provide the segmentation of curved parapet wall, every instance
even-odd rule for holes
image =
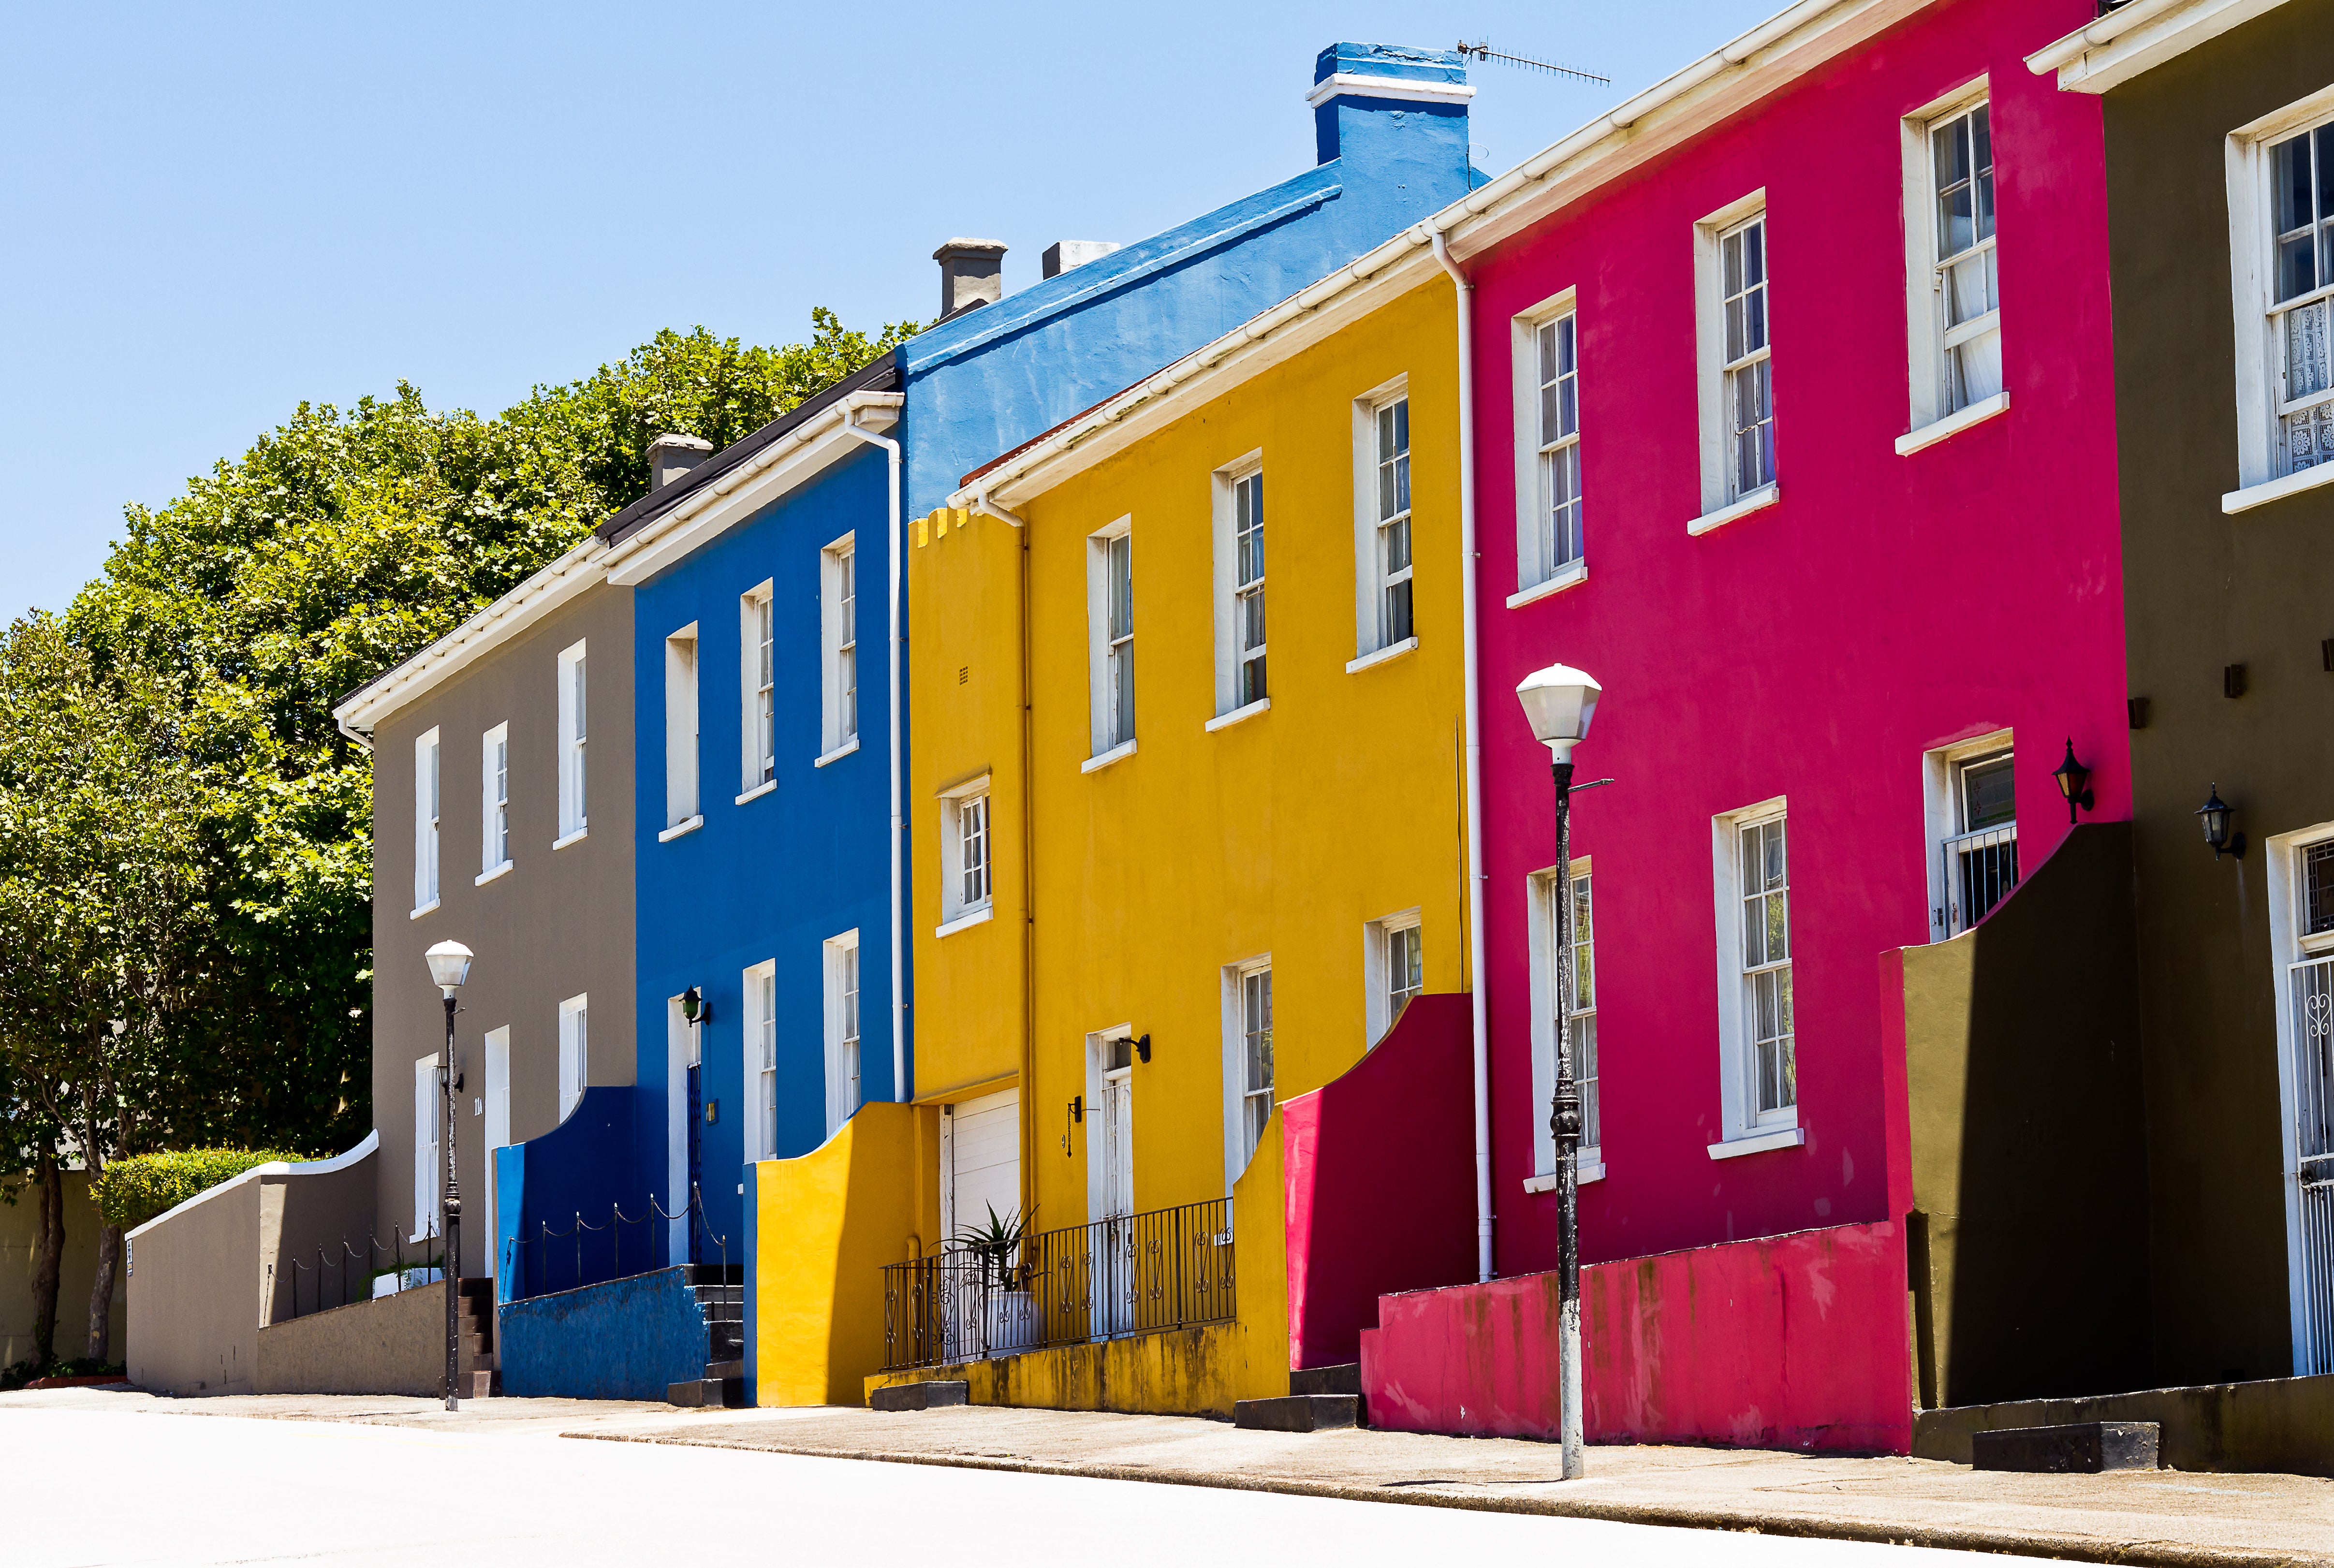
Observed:
[[[641,1272],[666,1260],[668,1226],[651,1219],[635,1163],[635,1088],[603,1085],[587,1088],[568,1117],[545,1136],[495,1150],[497,1300],[506,1302],[574,1289]],[[618,1209],[628,1223],[614,1224]]]
[[[1291,1369],[1349,1364],[1358,1359],[1360,1332],[1376,1323],[1379,1295],[1466,1282],[1476,1276],[1471,1042],[1469,998],[1445,993],[1413,997],[1382,1042],[1350,1070],[1320,1089],[1291,1099],[1281,1107],[1285,1161],[1287,1291]]]

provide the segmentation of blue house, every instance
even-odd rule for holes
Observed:
[[[913,634],[901,585],[905,532],[980,465],[1203,344],[1461,196],[1471,186],[1463,64],[1455,53],[1341,43],[1318,56],[1312,92],[1317,167],[1151,238],[1121,248],[1071,241],[1047,251],[1045,281],[1008,298],[1001,291],[1001,243],[956,239],[940,247],[943,318],[919,337],[719,455],[669,443],[655,489],[601,527],[608,582],[633,590],[638,1068],[627,1111],[610,1102],[606,1163],[629,1164],[632,1191],[688,1218],[669,1222],[667,1263],[747,1263],[746,1299],[753,1301],[748,1201],[753,1163],[815,1150],[863,1102],[913,1098],[912,1004],[906,966],[902,665],[895,639]],[[526,1203],[555,1216],[567,1205],[530,1175]],[[756,1347],[747,1310],[746,1373],[750,1400]]]

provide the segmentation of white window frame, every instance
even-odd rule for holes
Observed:
[[[1135,707],[1139,697],[1133,685],[1134,638],[1131,547],[1131,517],[1122,516],[1088,535],[1087,609],[1090,681],[1091,764],[1096,765],[1133,752],[1136,738]],[[1126,541],[1128,624],[1121,633],[1114,634],[1112,617],[1113,547],[1121,540]],[[1123,714],[1116,698],[1121,661],[1125,660],[1127,695]]]
[[[819,562],[821,622],[821,762],[832,761],[857,746],[859,736],[859,671],[857,626],[855,534],[847,534],[822,547]]]
[[[499,1247],[495,1151],[512,1143],[510,1091],[510,1026],[503,1025],[483,1035],[485,1083],[481,1110],[484,1125],[481,1139],[484,1152],[482,1178],[486,1223],[485,1233],[490,1257],[489,1276],[499,1275],[502,1258],[497,1254]]]
[[[1900,123],[1908,346],[1908,433],[1895,442],[1899,455],[1909,455],[2007,409],[2010,400],[2005,365],[2003,387],[1988,396],[1954,404],[1949,385],[1949,350],[1963,341],[2001,333],[2000,301],[1986,315],[1958,328],[1948,328],[1943,264],[1939,258],[1938,191],[1933,135],[1937,129],[1977,110],[1991,107],[1990,78],[1982,76],[1905,116]],[[1996,232],[1958,255],[1999,250],[2000,183],[1995,184]]]
[[[561,849],[586,836],[588,831],[587,755],[588,719],[588,668],[586,642],[579,640],[557,655],[559,749],[559,832],[553,848]]]
[[[1259,1095],[1249,1087],[1247,1076],[1248,981],[1260,976],[1264,983],[1264,1026],[1269,1053],[1274,1025],[1271,985],[1272,958],[1267,952],[1223,967],[1220,973],[1224,1123],[1225,1191],[1228,1197],[1255,1155],[1278,1093],[1276,1060],[1261,1092],[1263,1111],[1257,1126],[1250,1127],[1251,1103]]]
[[[1945,875],[1943,851],[1946,842],[1963,832],[1960,785],[1962,773],[1969,765],[2015,752],[2014,730],[2005,727],[1923,753],[1924,844],[1931,941],[1944,940],[1954,933],[1949,915],[1952,888]]]
[[[1772,822],[1789,822],[1788,797],[1779,797],[1712,818],[1718,978],[1718,1016],[1723,1137],[1707,1150],[1713,1159],[1804,1143],[1797,1085],[1796,1022],[1799,1002],[1796,994],[1797,937],[1787,939],[1794,981],[1794,1099],[1791,1105],[1760,1113],[1752,1083],[1756,1066],[1750,1021],[1751,986],[1747,969],[1739,836],[1746,829]],[[1793,860],[1786,827],[1785,890],[1789,929],[1789,899],[1797,891],[1790,876]]]
[[[421,1243],[439,1236],[439,1178],[443,1157],[440,1140],[444,1095],[439,1082],[439,1054],[434,1053],[414,1061],[414,1166],[413,1196],[415,1217],[409,1244]]]
[[[737,803],[742,804],[776,787],[775,641],[774,580],[767,579],[739,597],[739,693],[741,762],[740,790]]]
[[[1268,704],[1268,638],[1252,649],[1246,645],[1245,614],[1252,600],[1261,620],[1268,611],[1263,547],[1268,544],[1264,512],[1263,454],[1260,447],[1213,470],[1210,478],[1216,693],[1215,714],[1221,719]],[[1251,535],[1257,560],[1242,557],[1242,503],[1255,507]],[[1257,691],[1248,689],[1251,664]]]
[[[855,928],[825,940],[822,952],[825,1001],[825,1067],[827,1135],[831,1138],[864,1101],[863,977],[860,968],[861,932]]]
[[[2334,296],[2334,283],[2321,275],[2317,288],[2281,303],[2274,299],[2276,243],[2271,153],[2278,143],[2334,120],[2334,86],[2329,86],[2228,134],[2224,147],[2231,235],[2240,488],[2223,496],[2223,511],[2232,513],[2334,482],[2334,459],[2295,470],[2286,461],[2281,428],[2283,416],[2292,411],[2284,397],[2285,357],[2281,339],[2283,316]]]
[[[699,626],[694,621],[667,636],[664,647],[664,683],[666,834],[674,837],[702,822],[699,785],[700,716],[699,670]]]
[[[442,753],[439,729],[435,726],[416,737],[414,745],[415,774],[413,856],[413,905],[410,918],[417,919],[439,907],[441,888],[442,833]]]
[[[2307,849],[2334,840],[2334,822],[2322,822],[2302,829],[2270,836],[2265,844],[2272,986],[2275,999],[2281,1140],[2281,1183],[2286,1235],[2290,1329],[2296,1374],[2322,1373],[2334,1368],[2310,1364],[2314,1330],[2310,1312],[2310,1269],[2327,1265],[2308,1255],[2303,1227],[2300,1152],[2297,1133],[2301,1090],[2296,1069],[2293,964],[2334,953],[2334,931],[2307,938],[2301,903],[2306,891],[2298,861]],[[2313,1178],[2325,1173],[2317,1167]]]
[[[1582,377],[1577,287],[1567,288],[1512,318],[1510,354],[1515,434],[1518,563],[1517,595],[1509,601],[1512,609],[1585,578],[1587,572],[1585,534],[1585,484],[1579,390]],[[1552,442],[1542,441],[1539,333],[1569,319],[1573,348],[1573,428]],[[1572,556],[1564,560],[1549,523],[1554,509],[1548,475],[1550,457],[1569,451],[1575,484]]]
[[[481,738],[481,866],[476,883],[481,885],[507,871],[512,867],[509,832],[509,758],[508,725],[506,721],[484,732]]]
[[[741,1103],[746,1116],[740,1140],[741,1161],[749,1164],[776,1158],[776,961],[772,958],[744,969],[741,974]]]
[[[1730,370],[1772,361],[1771,227],[1761,229],[1762,287],[1766,292],[1766,343],[1733,362],[1727,358],[1722,242],[1756,221],[1764,225],[1770,215],[1763,188],[1704,217],[1694,226],[1698,409],[1702,485],[1702,514],[1689,524],[1689,533],[1702,533],[1774,503],[1779,496],[1779,479],[1771,471],[1762,486],[1745,486],[1738,484],[1728,396]],[[1770,370],[1768,414],[1772,422],[1777,406]]]
[[[1558,1073],[1555,1028],[1556,976],[1554,958],[1558,878],[1552,866],[1529,873],[1527,881],[1533,1095],[1534,1175],[1524,1183],[1528,1194],[1552,1190],[1558,1179],[1556,1143],[1548,1118],[1554,1101]],[[1577,1178],[1584,1184],[1603,1178],[1606,1171],[1601,1138],[1601,1041],[1599,1072],[1590,1093],[1598,1096],[1595,1118],[1587,1117],[1587,1096],[1584,1096],[1584,1141],[1577,1152]],[[1588,885],[1593,908],[1595,890],[1592,858],[1581,855],[1569,863],[1574,886]],[[1595,996],[1593,911],[1589,947],[1590,994]],[[1586,1141],[1586,1132],[1593,1126],[1599,1134],[1596,1141]]]
[[[1387,460],[1381,454],[1378,424],[1381,411],[1395,404],[1410,402],[1409,377],[1404,373],[1367,390],[1351,403],[1355,639],[1355,664],[1416,647],[1417,595],[1414,584],[1417,554],[1415,471],[1416,430],[1410,428],[1410,443],[1402,453],[1410,505],[1382,519],[1382,471]],[[1397,520],[1406,525],[1411,565],[1403,580],[1412,582],[1410,629],[1398,638],[1388,613],[1390,574],[1385,567],[1388,525]]]
[[[564,999],[558,1005],[559,1120],[563,1122],[574,1112],[590,1082],[590,1057],[588,1034],[589,993]]]
[[[992,775],[987,772],[938,792],[940,817],[940,923],[934,935],[941,938],[990,918],[993,912],[996,867],[994,815],[990,809]],[[977,808],[981,815],[977,846],[980,853],[980,879],[977,895],[967,875],[976,868],[968,864],[968,813]]]
[[[1396,1022],[1397,1015],[1393,1004],[1393,963],[1397,935],[1423,933],[1421,908],[1415,907],[1365,922],[1364,948],[1365,1048],[1374,1049]],[[1423,992],[1423,946],[1421,947],[1421,984],[1414,995]]]

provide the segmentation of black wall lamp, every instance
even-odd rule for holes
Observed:
[[[1146,1033],[1135,1040],[1134,1044],[1135,1054],[1141,1063],[1147,1064],[1152,1061],[1152,1037]]]
[[[680,997],[681,1011],[685,1021],[692,1025],[710,1024],[710,1007],[698,986],[690,986]]]
[[[2052,773],[2069,806],[2070,826],[2076,824],[2078,809],[2088,811],[2094,808],[2094,795],[2088,784],[2093,771],[2078,762],[2074,754],[2070,737],[2067,740],[2064,760]]]
[[[2210,785],[2208,801],[2197,812],[2206,841],[2213,850],[2216,861],[2223,852],[2241,859],[2245,851],[2245,837],[2242,832],[2232,833],[2230,828],[2233,809],[2217,795],[2217,784]]]

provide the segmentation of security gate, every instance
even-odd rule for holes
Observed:
[[[2293,1029],[2291,1074],[2294,1094],[2295,1169],[2290,1173],[2298,1239],[2299,1278],[2294,1371],[2298,1376],[2334,1371],[2334,956],[2291,965]]]

